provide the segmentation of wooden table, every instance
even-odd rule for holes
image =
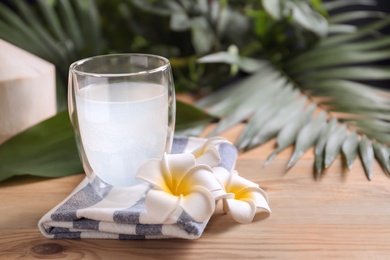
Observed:
[[[200,239],[191,241],[175,239],[165,240],[130,241],[104,240],[52,240],[44,238],[37,229],[37,222],[45,213],[67,196],[76,185],[84,178],[83,174],[57,179],[29,178],[15,178],[0,184],[0,259],[44,259],[53,258],[76,259],[155,259],[255,259],[264,258],[297,259],[339,258],[346,259],[390,259],[390,180],[382,171],[377,163],[374,164],[374,176],[371,182],[366,179],[361,163],[357,160],[352,171],[345,171],[340,159],[336,160],[319,181],[313,178],[313,153],[310,149],[288,173],[284,170],[292,150],[288,149],[279,155],[267,168],[263,169],[262,165],[265,159],[273,149],[274,140],[260,147],[240,155],[236,167],[241,175],[259,184],[269,195],[272,215],[258,214],[251,224],[237,224],[230,217],[219,211],[213,216]],[[234,141],[243,126],[238,126],[222,136]]]

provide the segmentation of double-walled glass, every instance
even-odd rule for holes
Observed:
[[[134,178],[140,165],[150,158],[161,158],[164,152],[170,152],[174,130],[175,118],[175,101],[174,86],[170,64],[166,58],[154,55],[138,54],[115,54],[88,58],[75,62],[70,66],[69,77],[69,89],[68,104],[71,121],[74,128],[80,156],[87,176],[94,185],[101,188],[108,185],[122,187],[130,187],[140,182]]]

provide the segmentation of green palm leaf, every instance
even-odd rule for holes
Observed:
[[[370,5],[374,6],[376,5],[376,1],[374,0],[339,0],[335,1],[329,1],[323,4],[323,7],[328,11],[345,7],[352,5]]]
[[[286,168],[290,168],[309,147],[315,146],[315,167],[317,175],[321,174],[323,168],[328,167],[337,156],[342,152],[347,160],[348,167],[351,168],[353,161],[359,152],[368,179],[372,179],[372,162],[375,155],[386,172],[390,159],[388,155],[390,140],[390,91],[381,90],[362,82],[390,79],[390,68],[382,66],[368,66],[367,64],[389,59],[390,55],[388,48],[390,44],[390,37],[379,35],[378,30],[390,24],[390,16],[375,12],[355,12],[342,13],[329,20],[335,24],[355,19],[379,17],[384,18],[348,33],[338,33],[324,38],[310,49],[284,61],[276,66],[265,61],[259,61],[266,65],[242,81],[237,81],[226,88],[214,93],[198,102],[197,106],[219,116],[220,120],[213,134],[217,134],[242,121],[248,121],[247,125],[241,134],[236,145],[240,149],[246,150],[260,145],[277,135],[277,147],[266,162],[267,164],[283,149],[290,145],[295,144],[295,151]],[[305,110],[294,110],[296,104],[302,100],[305,95],[322,109],[328,112],[328,120],[332,119],[330,124],[324,124],[324,117],[314,117],[310,111],[308,118],[303,116]],[[371,1],[346,1],[334,1],[325,6],[329,9],[342,7],[351,3],[372,4]],[[219,61],[239,67],[244,57],[228,57],[226,52]],[[285,130],[291,127],[292,131],[284,146],[280,142]],[[201,58],[199,62],[209,61],[213,55]],[[300,94],[293,91],[292,86],[300,90]],[[304,118],[306,123],[299,122]]]
[[[332,134],[337,128],[337,120],[333,118],[333,119],[329,121],[322,131],[316,144],[314,149],[315,159],[316,177],[320,176],[324,167],[325,151],[325,147],[328,143],[328,140]]]
[[[358,20],[364,18],[382,18],[386,17],[386,13],[377,11],[355,11],[351,12],[344,13],[337,15],[333,15],[333,16],[329,18],[329,22],[334,23],[342,23],[354,20]]]
[[[13,176],[22,175],[33,175],[47,177],[59,177],[84,172],[79,159],[73,132],[68,113],[64,111],[58,114],[54,117],[43,122],[29,129],[9,140],[0,146],[0,182]]]
[[[280,152],[291,145],[294,144],[300,130],[307,122],[310,118],[313,112],[316,107],[315,104],[311,104],[310,106],[293,120],[292,120],[283,127],[278,134],[277,139],[277,147],[273,153],[269,155],[269,156],[263,166],[267,166],[274,157]]]
[[[359,146],[359,150],[361,158],[368,180],[371,180],[372,178],[372,168],[374,156],[374,152],[372,142],[365,136],[363,136],[360,142]]]
[[[373,146],[375,155],[382,167],[384,171],[388,174],[390,174],[390,162],[389,164],[390,151],[388,148],[383,145],[378,143],[374,143]]]
[[[357,136],[356,132],[353,132],[349,135],[348,135],[346,139],[343,143],[342,147],[342,151],[346,159],[348,169],[351,170],[354,162],[357,156],[358,151],[357,150],[359,143],[358,134]]]

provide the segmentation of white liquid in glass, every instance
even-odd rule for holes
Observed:
[[[135,83],[121,82],[108,85],[90,85],[76,92],[76,98],[79,127],[84,149],[90,165],[97,176],[106,183],[116,186],[129,186],[139,183],[134,176],[140,165],[150,158],[161,158],[165,150],[168,126],[168,95],[167,88],[161,85],[145,83]]]

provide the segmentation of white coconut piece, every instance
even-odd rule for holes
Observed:
[[[56,114],[56,107],[55,66],[52,64],[5,41],[0,39],[0,143],[5,140],[14,135]]]

